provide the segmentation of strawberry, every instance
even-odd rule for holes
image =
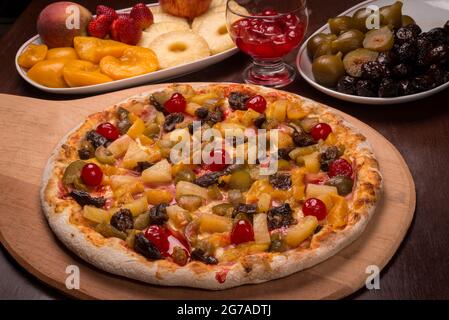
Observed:
[[[89,23],[88,28],[88,32],[91,36],[99,38],[103,38],[109,33],[111,25],[111,22],[109,21],[109,17],[105,15],[99,15]]]
[[[116,18],[117,20],[118,16],[116,12],[113,8],[103,5],[98,5],[96,9],[96,12],[97,16],[103,15],[107,16],[110,23],[112,23]]]
[[[137,24],[134,19],[122,16],[119,16],[119,18],[113,21],[111,28],[111,35],[112,39],[131,45],[136,45],[139,41],[142,35],[142,30]]]
[[[132,9],[130,13],[131,18],[133,18],[141,29],[145,29],[149,27],[153,22],[154,19],[151,10],[143,3],[137,3]]]

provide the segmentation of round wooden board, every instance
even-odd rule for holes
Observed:
[[[382,269],[392,257],[405,235],[413,218],[416,200],[414,182],[405,161],[393,145],[372,128],[352,117],[337,110],[337,112],[359,129],[368,139],[374,148],[384,179],[384,193],[373,218],[360,238],[331,258],[314,267],[281,279],[255,285],[248,285],[221,291],[211,291],[188,288],[154,286],[112,275],[95,268],[74,255],[60,243],[52,233],[41,210],[38,195],[42,172],[48,158],[58,141],[89,114],[121,101],[133,95],[160,87],[165,85],[150,85],[83,99],[64,101],[48,101],[0,94],[0,176],[0,240],[13,257],[27,270],[41,280],[73,297],[88,299],[275,299],[336,299],[349,295],[363,286],[367,277],[366,268],[370,265],[375,265]],[[80,268],[80,290],[70,290],[66,288],[66,267],[74,264]]]

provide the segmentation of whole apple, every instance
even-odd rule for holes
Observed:
[[[170,14],[181,17],[192,19],[202,14],[207,11],[212,1],[213,0],[159,0],[160,5],[164,11]]]
[[[63,2],[56,2],[49,5],[41,11],[37,21],[37,30],[42,40],[49,48],[62,47],[69,47],[73,46],[73,38],[76,36],[83,36],[87,35],[87,27],[92,18],[92,14],[89,10],[82,6],[73,2],[61,1]]]

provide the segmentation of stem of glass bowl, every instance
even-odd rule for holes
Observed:
[[[244,81],[247,83],[261,85],[269,87],[273,87],[278,88],[283,87],[289,84],[294,80],[296,76],[296,72],[294,68],[284,62],[281,58],[277,59],[257,59],[255,58],[252,63],[244,70],[243,75]]]

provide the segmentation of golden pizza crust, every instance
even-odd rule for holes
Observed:
[[[43,175],[41,190],[41,203],[51,228],[62,242],[83,259],[99,268],[108,272],[153,284],[173,286],[184,286],[216,290],[229,288],[245,284],[263,282],[283,277],[298,271],[314,266],[330,257],[359,237],[374,212],[381,193],[382,179],[377,161],[365,137],[338,115],[323,105],[302,97],[281,91],[248,85],[234,84],[204,86],[205,90],[216,88],[228,91],[247,91],[259,93],[277,98],[281,97],[302,102],[303,107],[330,125],[339,139],[346,147],[345,156],[349,156],[355,165],[357,174],[352,198],[349,202],[350,213],[347,225],[341,230],[325,227],[312,237],[309,248],[300,247],[281,253],[264,252],[241,257],[233,263],[221,263],[217,265],[207,265],[194,261],[183,267],[167,260],[150,261],[126,247],[126,242],[117,238],[105,238],[89,227],[89,222],[82,218],[80,206],[73,199],[60,199],[59,183],[64,169],[70,162],[77,159],[72,147],[77,145],[82,136],[101,122],[111,119],[115,106],[91,116],[82,124],[67,135],[57,147],[48,162]],[[123,102],[136,101],[144,101],[150,92],[147,92]]]

